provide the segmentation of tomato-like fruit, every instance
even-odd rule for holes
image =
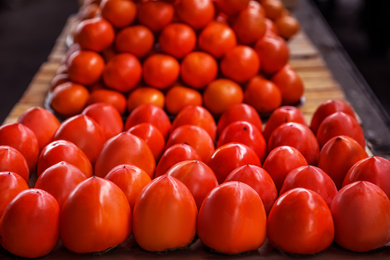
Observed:
[[[26,110],[23,114],[18,117],[18,122],[26,126],[33,131],[37,139],[39,145],[39,149],[42,150],[44,146],[46,146],[52,139],[55,133],[59,127],[60,123],[53,113],[48,110],[44,108],[38,107],[33,107]]]
[[[143,62],[142,73],[143,80],[149,85],[156,88],[161,89],[166,89],[176,82],[179,76],[180,72],[180,65],[178,61],[173,57],[169,55],[165,54],[154,54],[150,56]]]
[[[122,116],[125,112],[126,108],[126,98],[121,92],[113,90],[105,89],[98,89],[92,91],[89,97],[87,104],[88,105],[95,103],[104,103],[109,104],[115,107]]]
[[[95,175],[99,177],[105,177],[106,175],[112,168],[121,164],[132,164],[140,168],[146,172],[152,178],[154,171],[156,165],[153,154],[147,144],[140,138],[130,133],[126,132],[123,132],[119,134],[106,141],[96,161],[95,168]]]
[[[294,17],[290,15],[282,15],[275,20],[275,24],[278,30],[280,36],[281,36],[288,41],[290,39],[299,32],[300,28],[300,25],[298,20]]]
[[[139,58],[146,56],[152,49],[154,44],[154,37],[153,33],[150,29],[145,26],[141,25],[137,25],[133,26],[127,27],[117,33],[115,40],[115,46],[117,51],[122,52],[130,53]]]
[[[213,170],[217,178],[219,183],[222,183],[231,172],[235,169],[243,165],[248,164],[259,166],[261,165],[261,161],[255,152],[250,148],[246,145],[234,142],[231,142],[218,147],[212,155],[208,163],[209,167]]]
[[[272,74],[277,72],[283,68],[288,62],[290,57],[290,53],[288,45],[285,40],[280,37],[276,35],[266,35],[259,39],[256,43],[254,48],[259,57],[261,62],[261,66],[260,70],[267,74]]]
[[[252,106],[256,109],[258,113],[263,115],[267,115],[272,112],[281,105],[282,100],[281,93],[279,89],[273,82],[266,79],[259,75],[256,75],[249,80],[246,84],[244,95],[244,102]]]
[[[142,74],[142,68],[141,64],[136,56],[132,54],[128,53],[120,53],[111,58],[107,63],[104,69],[102,76],[104,83],[110,88],[122,92],[126,92],[134,89],[139,82],[141,78]]]
[[[93,119],[99,126],[106,140],[118,134],[123,131],[124,126],[123,121],[121,115],[116,108],[111,105],[103,103],[96,103],[88,106],[81,113]]]
[[[196,46],[196,34],[194,30],[189,25],[181,23],[171,23],[164,28],[161,32],[158,39],[159,44],[162,51],[167,54],[171,55],[176,58],[179,59],[183,58],[186,54],[190,53]]]
[[[150,149],[153,155],[156,162],[158,162],[163,152],[165,145],[165,140],[163,136],[159,130],[158,131],[157,127],[150,123],[141,123],[139,124],[134,126],[129,129],[128,132],[139,137],[144,140]]]
[[[222,184],[210,192],[203,202],[199,212],[197,223],[197,233],[201,241],[207,246],[215,250],[228,254],[236,254],[257,249],[263,244],[266,238],[266,225],[267,219],[263,204],[259,196],[253,188],[246,184],[236,181],[232,181]]]
[[[334,198],[331,207],[331,211],[333,216],[336,233],[335,234],[335,242],[342,247],[352,251],[361,252],[369,251],[386,245],[390,239],[390,201],[386,194],[376,185],[366,181],[357,181],[343,187]]]
[[[272,208],[268,217],[267,233],[270,241],[273,246],[289,253],[300,254],[314,254],[322,251],[326,249],[332,244],[335,234],[335,230],[331,212],[327,204],[319,194],[309,189],[301,188],[295,188],[286,192],[279,197]]]
[[[214,143],[208,132],[199,126],[193,125],[182,125],[175,129],[170,135],[166,143],[166,149],[170,147],[175,144],[185,143],[188,144],[195,149],[203,162],[207,163],[214,152],[215,148]]]
[[[205,108],[201,106],[187,106],[180,111],[175,118],[172,123],[171,131],[173,131],[180,126],[185,125],[196,125],[202,127],[209,134],[213,141],[217,140],[216,139],[217,128],[216,123],[211,113]]]
[[[67,119],[61,125],[54,135],[53,140],[67,140],[77,145],[85,154],[93,165],[95,163],[96,159],[100,152],[105,142],[105,136],[100,127],[95,120],[84,114],[80,114]]]
[[[252,124],[248,122],[244,121],[237,121],[230,124],[224,129],[219,137],[217,144],[217,148],[227,143],[232,142],[237,142],[246,145],[252,149],[257,154],[261,161],[264,161],[266,154],[266,143],[264,138],[261,132]]]
[[[202,30],[198,37],[198,45],[200,49],[212,55],[216,58],[221,58],[225,53],[233,48],[237,45],[237,41],[236,36],[234,32],[227,24],[220,22],[212,21]]]
[[[8,123],[0,126],[0,145],[4,145],[13,147],[17,150],[23,155],[27,162],[30,172],[33,172],[35,170],[39,153],[39,146],[38,141],[33,131],[26,126],[20,123]]]
[[[342,186],[343,181],[349,170],[354,164],[368,156],[364,149],[353,139],[347,136],[337,136],[332,138],[325,144],[321,150],[317,166],[326,172],[332,179],[336,185],[339,190]]]
[[[202,106],[202,96],[199,91],[198,91],[194,89],[182,86],[175,86],[173,87],[167,91],[165,98],[165,108],[168,113],[175,115],[179,113],[184,107],[189,106]]]
[[[158,89],[150,87],[139,87],[134,90],[129,94],[127,102],[127,109],[130,113],[137,107],[141,105],[146,103],[155,105],[156,106],[162,108],[164,108],[165,100],[164,93]]]
[[[274,20],[281,16],[282,15],[285,8],[283,2],[280,0],[261,0],[261,3],[263,7],[265,10],[266,17],[267,17],[272,20]]]
[[[187,187],[191,192],[195,200],[198,210],[199,210],[202,203],[204,199],[211,190],[218,186],[218,182],[216,177],[214,173],[211,168],[201,161],[197,160],[186,160],[177,163],[168,170],[165,174],[172,176],[176,178],[180,181],[187,186]]]
[[[307,124],[304,116],[302,111],[298,108],[293,106],[281,106],[273,111],[271,115],[268,119],[263,132],[264,138],[268,141],[269,137],[273,131],[274,130],[280,125],[287,122],[295,122],[300,123],[307,126]]]
[[[164,175],[155,179],[144,188],[138,198],[135,204],[133,214],[133,233],[136,241],[140,247],[148,251],[164,251],[168,249],[172,249],[184,247],[191,243],[195,237],[196,231],[197,207],[194,199],[190,191],[184,184],[173,177],[168,175]]]
[[[253,48],[245,45],[238,45],[227,51],[223,57],[220,62],[220,68],[223,75],[239,83],[243,83],[258,74],[261,62],[258,55]]]
[[[47,168],[38,178],[36,182],[34,187],[44,190],[51,194],[57,201],[61,209],[64,202],[68,197],[69,195],[79,183],[87,179],[87,178],[83,172],[75,166],[66,162],[62,161]]]
[[[390,161],[382,157],[378,156],[372,156],[360,160],[353,165],[349,170],[343,181],[343,187],[353,182],[358,181],[367,181],[371,182],[379,187],[386,193],[389,198],[390,196],[390,183],[388,177],[390,173]]]
[[[238,13],[246,8],[249,4],[249,0],[216,0],[215,3],[218,8],[223,12],[228,15],[233,15]]]
[[[63,118],[65,118],[79,114],[83,110],[87,103],[89,99],[90,95],[87,88],[85,86],[71,82],[66,82],[61,84],[55,88],[51,94],[50,106],[57,114]]]
[[[52,251],[58,243],[59,239],[59,222],[60,208],[55,198],[45,191],[38,189],[28,189],[21,192],[9,203],[4,212],[0,224],[0,243],[3,248],[13,254],[20,257],[35,258],[41,257],[46,255]]]
[[[61,211],[60,220],[60,228],[61,240],[66,249],[76,253],[82,253],[99,252],[118,245],[126,240],[129,236],[131,232],[131,209],[126,197],[121,189],[111,181],[94,176],[84,181],[79,184],[64,203]]]
[[[242,103],[244,96],[243,90],[239,84],[232,80],[223,78],[219,78],[209,83],[206,87],[203,93],[203,104],[209,111],[215,115],[221,114],[231,106]]]
[[[308,165],[307,161],[300,151],[293,147],[289,146],[279,146],[270,151],[265,160],[263,166],[264,169],[269,173],[273,180],[278,191],[280,190],[285,179],[289,172],[299,167]]]
[[[288,64],[274,74],[271,79],[278,87],[281,92],[282,96],[282,105],[294,105],[300,102],[302,96],[304,92],[304,83],[300,76]]]
[[[0,171],[8,171],[16,173],[20,176],[27,182],[29,181],[30,172],[29,169],[27,162],[24,157],[19,151],[14,148],[10,146],[4,145],[0,145]]]
[[[294,169],[288,173],[286,177],[280,190],[280,194],[292,189],[300,187],[312,190],[318,193],[322,197],[329,207],[330,207],[332,201],[338,190],[332,179],[321,169],[315,166],[309,165],[307,166],[302,166]]]
[[[181,21],[189,25],[195,29],[200,29],[204,27],[212,21],[214,17],[215,11],[214,5],[212,0],[179,0],[175,2],[175,8],[176,14]]]
[[[184,143],[179,143],[181,144],[175,144],[171,146],[165,150],[157,164],[154,176],[155,178],[160,176],[164,174],[173,166],[177,163],[187,160],[198,160],[198,161],[202,160],[201,158],[195,149],[189,145]]]
[[[105,67],[104,61],[100,54],[92,51],[81,50],[83,51],[78,51],[72,54],[67,61],[68,71],[68,75],[71,80],[76,83],[83,85],[88,85],[96,83],[100,78],[102,74]]]
[[[278,196],[278,192],[274,183],[270,175],[262,168],[258,166],[254,165],[247,164],[237,168],[234,170],[226,177],[225,182],[234,181],[238,181],[247,184],[255,190],[259,195],[263,203],[267,216]]]
[[[88,19],[81,21],[78,23],[74,33],[75,42],[79,44],[82,49],[89,50],[97,52],[101,52],[112,44],[114,40],[115,34],[114,28],[113,28],[112,24],[105,19],[100,17],[95,17],[97,18]]]
[[[217,133],[219,137],[220,135],[226,126],[233,122],[238,121],[245,121],[250,123],[257,127],[258,131],[262,131],[262,123],[261,119],[259,115],[253,107],[253,106],[246,104],[242,103],[240,104],[232,105],[226,110],[221,115],[218,121],[217,126]]]
[[[345,135],[350,137],[357,141],[365,149],[365,139],[363,131],[359,123],[356,118],[349,115],[343,112],[335,112],[324,119],[320,125],[316,134],[318,142],[321,147],[330,139],[335,136]]]
[[[287,122],[289,123],[284,123],[277,127],[271,134],[268,141],[268,149],[271,150],[279,146],[288,145],[286,146],[291,146],[299,150],[305,158],[308,164],[316,165],[319,157],[320,148],[317,140],[313,133],[308,126],[299,123],[293,122]]]
[[[310,127],[315,134],[316,134],[320,125],[325,118],[332,114],[336,112],[343,112],[351,116],[355,117],[355,114],[351,106],[345,101],[337,99],[329,99],[319,105],[314,112],[310,123]]]
[[[137,6],[133,1],[123,0],[101,0],[100,3],[101,16],[111,23],[114,27],[118,28],[126,26],[132,24],[135,19],[137,11]]]
[[[247,45],[251,45],[264,36],[266,31],[266,27],[265,18],[262,12],[261,6],[258,2],[254,1],[250,1],[247,7],[243,10],[238,13],[236,17],[233,18],[232,27],[235,32],[239,42]]]
[[[218,64],[214,57],[209,54],[205,52],[197,51],[193,51],[185,56],[182,61],[181,64],[180,74],[181,78],[185,84],[194,88],[198,89],[202,89],[209,83],[216,79],[218,72]]]
[[[14,198],[21,192],[29,188],[27,182],[18,174],[14,172],[8,171],[0,171],[0,219],[6,207],[12,200]]]
[[[58,140],[50,143],[42,150],[39,156],[37,166],[37,176],[39,177],[42,173],[45,170],[51,166],[62,161],[64,161],[77,167],[84,173],[86,177],[91,177],[93,172],[91,163],[88,158],[80,148],[73,143],[69,141],[63,140]]]
[[[140,23],[146,26],[154,32],[157,32],[161,30],[166,26],[171,23],[174,17],[175,10],[172,4],[165,1],[158,0],[156,1],[143,1],[138,5],[137,12],[137,18]]]
[[[126,120],[125,125],[125,131],[129,130],[131,127],[140,123],[148,122],[156,126],[160,131],[163,135],[166,140],[171,129],[171,122],[168,116],[164,110],[152,104],[143,104],[133,110],[129,115]]]
[[[109,173],[104,177],[117,185],[123,191],[126,196],[132,210],[134,208],[135,202],[142,190],[147,184],[151,182],[150,176],[143,170],[136,166],[127,164],[122,164],[124,165],[119,165],[111,169]]]

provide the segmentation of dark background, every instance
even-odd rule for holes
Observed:
[[[43,62],[45,62],[53,47],[57,38],[61,32],[69,16],[76,13],[79,7],[77,0],[0,0],[0,121],[2,123],[13,107],[18,101]]]
[[[0,121],[2,122],[19,99],[42,63],[46,60],[69,15],[77,13],[79,7],[77,0],[0,0]],[[373,91],[383,108],[383,112],[390,114],[390,85],[390,56],[389,52],[390,32],[390,1],[386,0],[310,0],[318,7],[327,23]]]

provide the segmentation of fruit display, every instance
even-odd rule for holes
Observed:
[[[180,0],[172,1],[88,0],[81,6],[71,45],[48,90],[46,107],[31,107],[18,116],[17,122],[0,125],[0,258],[89,258],[103,255],[107,258],[206,258],[246,258],[274,256],[278,259],[291,256],[327,257],[326,253],[335,250],[345,255],[380,250],[390,243],[390,183],[389,178],[390,160],[369,154],[360,121],[348,102],[340,99],[330,99],[317,105],[308,121],[298,106],[304,91],[303,81],[290,65],[287,41],[297,33],[296,21],[278,0]]]
[[[175,117],[185,105],[202,105],[218,118],[230,105],[246,103],[252,106],[262,115],[268,115],[274,110],[282,105],[295,105],[300,102],[304,92],[304,86],[300,77],[289,64],[290,52],[287,42],[299,32],[299,24],[279,0],[212,1],[214,0],[146,1],[113,0],[108,1],[88,0],[81,6],[77,24],[72,32],[70,46],[61,66],[52,82],[49,98],[49,106],[63,119],[80,113],[87,105],[98,102],[127,104],[119,108],[120,115],[127,115],[140,104],[153,104],[165,110],[171,117]]]

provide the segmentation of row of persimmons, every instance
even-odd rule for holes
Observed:
[[[124,122],[118,111],[110,105],[99,103],[88,106],[81,114],[71,117],[60,123],[49,110],[37,107],[29,109],[16,122],[0,126],[0,244],[7,251],[21,257],[39,257],[50,253],[61,240],[66,249],[78,253],[100,252],[119,245],[132,235],[142,249],[154,252],[186,247],[197,237],[208,247],[227,254],[235,254],[259,249],[267,238],[274,247],[288,253],[301,254],[313,254],[323,251],[335,242],[346,249],[361,252],[382,247],[390,241],[390,192],[388,174],[390,162],[384,158],[376,156],[369,157],[366,152],[364,135],[352,109],[345,101],[329,100],[318,107],[308,126],[301,111],[297,107],[283,106],[274,111],[264,126],[257,112],[248,104],[238,104],[225,111],[217,122],[207,110],[199,106],[186,106],[172,122],[161,108],[146,104],[138,106]]]
[[[205,0],[167,1],[93,0],[84,2],[74,26],[73,34],[68,36],[73,40],[51,85],[50,98],[50,105],[57,114],[65,118],[80,113],[88,103],[98,100],[109,100],[121,109],[122,113],[130,112],[140,103],[152,103],[163,108],[174,116],[184,104],[202,105],[215,115],[220,115],[229,105],[244,102],[250,104],[260,113],[269,113],[281,105],[292,105],[298,103],[303,95],[304,87],[302,80],[292,67],[288,65],[290,53],[287,41],[299,31],[299,23],[286,9],[280,0],[239,0],[219,1]]]

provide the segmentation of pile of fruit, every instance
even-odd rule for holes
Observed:
[[[85,3],[79,17],[90,18],[81,21],[74,34],[76,44],[71,46],[62,73],[57,75],[50,94],[51,107],[65,120],[60,121],[51,110],[39,107],[29,108],[15,122],[0,126],[0,246],[15,256],[32,258],[46,256],[61,242],[66,249],[75,253],[103,252],[122,243],[132,237],[139,247],[149,252],[163,252],[187,247],[197,240],[216,253],[237,254],[260,249],[267,239],[275,249],[294,254],[315,254],[324,251],[334,242],[347,250],[365,252],[385,246],[390,242],[390,161],[379,156],[367,156],[364,134],[349,103],[339,100],[328,100],[318,106],[309,124],[298,107],[289,105],[298,102],[301,95],[287,95],[291,89],[277,80],[279,74],[296,75],[286,64],[277,62],[279,56],[262,56],[258,46],[266,39],[285,44],[273,31],[277,26],[280,35],[286,38],[292,37],[280,28],[281,20],[294,19],[284,12],[275,13],[278,1],[197,0],[179,1],[154,1],[104,0],[99,4],[94,1]],[[228,51],[222,47],[207,49],[212,41],[200,39],[207,29],[216,26],[224,32],[221,36],[210,38],[217,41],[227,36],[236,43]],[[171,40],[178,27],[191,29],[193,46],[183,52],[184,46],[173,46],[186,40]],[[131,42],[138,37],[121,34],[134,27],[151,32],[151,44]],[[131,51],[144,49],[143,54],[117,53],[130,39]],[[242,28],[264,29],[260,37],[249,41],[246,36],[255,36]],[[258,67],[236,59],[260,57],[260,75]],[[121,12],[127,9],[134,11],[131,21],[124,24]],[[269,90],[279,96],[281,101],[275,105],[273,97],[263,95]],[[104,33],[111,31],[112,39],[94,35],[90,31]],[[192,77],[201,71],[211,73],[214,77]],[[260,116],[268,112],[269,117],[265,126]],[[249,27],[252,21],[260,21],[264,26]],[[96,22],[99,29],[87,29]],[[227,8],[245,2],[241,7]],[[223,45],[231,42],[224,38]]]
[[[49,103],[52,109],[64,118],[80,113],[86,105],[98,102],[109,102],[117,107],[122,114],[128,113],[141,104],[150,103],[166,110],[173,117],[186,105],[203,105],[215,116],[219,115],[231,105],[244,102],[251,105],[261,114],[268,114],[281,105],[293,105],[299,103],[304,91],[303,81],[288,64],[290,55],[287,41],[299,31],[299,22],[291,16],[280,0],[229,0],[137,1],[122,0],[110,1],[101,1],[91,0],[84,3],[78,15],[79,21],[73,32],[73,43],[69,46],[69,50],[52,83]]]
[[[132,236],[141,249],[153,252],[167,251],[188,246],[197,238],[210,249],[227,254],[236,254],[259,249],[267,238],[276,249],[295,254],[316,254],[326,249],[334,242],[348,250],[363,252],[385,246],[390,240],[390,184],[388,176],[390,161],[376,156],[369,157],[366,152],[363,132],[350,106],[342,100],[330,100],[317,107],[309,126],[298,107],[282,105],[273,112],[264,126],[258,113],[252,106],[243,103],[230,106],[216,122],[211,113],[202,106],[185,106],[171,123],[165,110],[151,104],[143,104],[134,109],[124,123],[118,110],[109,104],[99,103],[89,105],[80,113],[61,122],[48,110],[37,107],[27,110],[16,122],[0,126],[0,244],[7,251],[20,257],[39,257],[50,253],[61,240],[65,248],[76,253],[101,252],[122,243]]]

